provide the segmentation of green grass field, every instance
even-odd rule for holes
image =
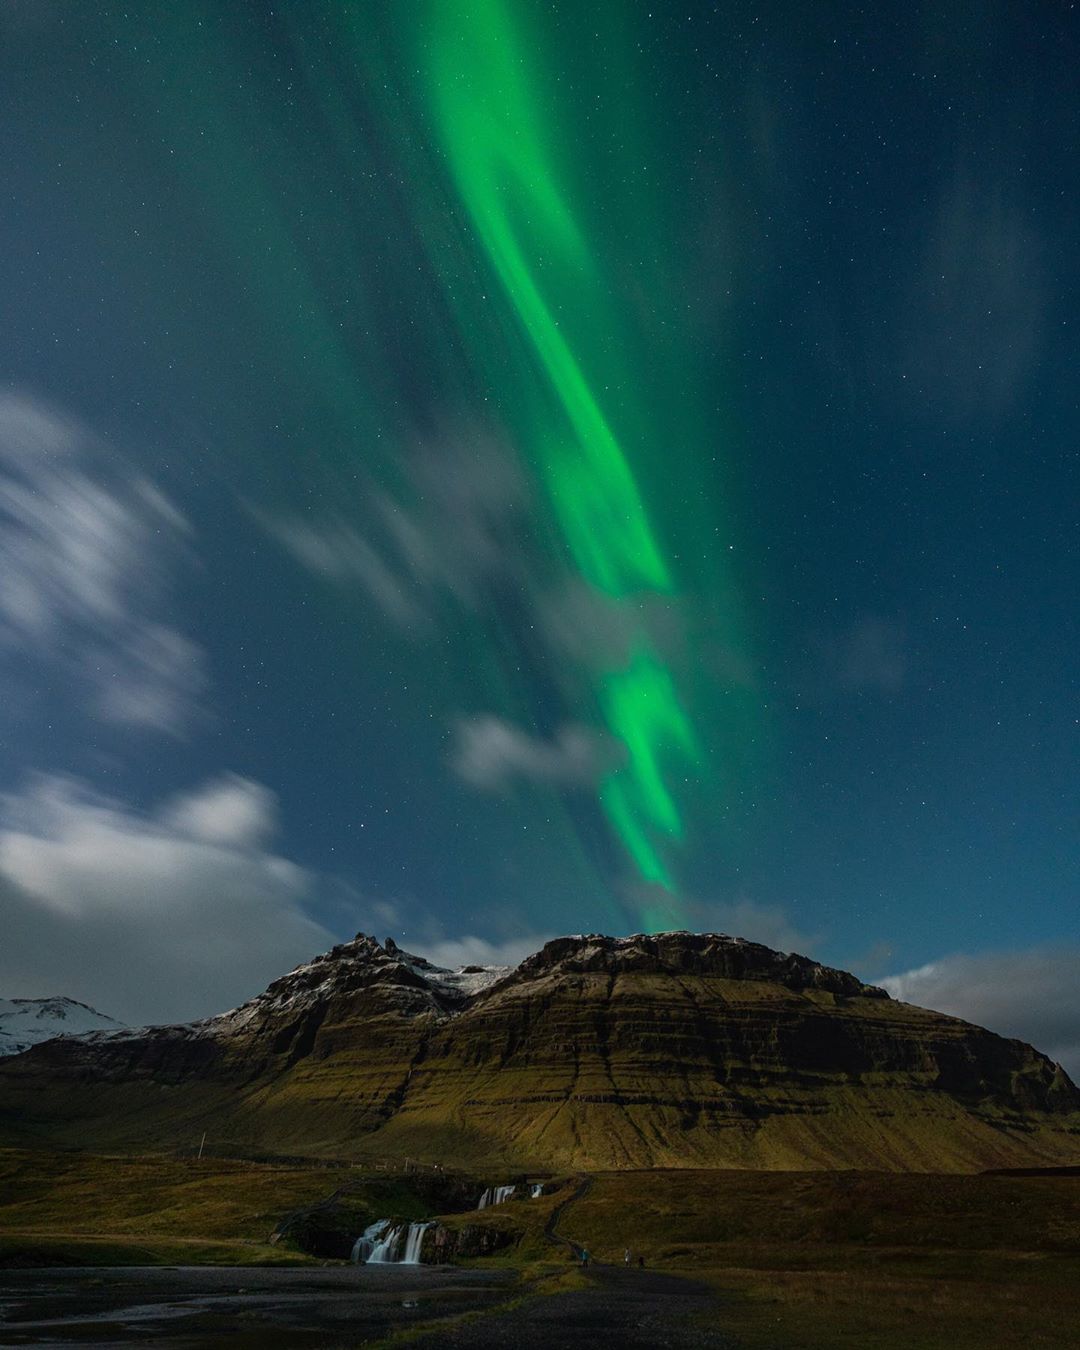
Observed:
[[[596,1174],[588,1192],[565,1208],[559,1225],[562,1235],[585,1244],[599,1262],[621,1262],[626,1247],[644,1255],[649,1266],[705,1280],[718,1291],[720,1323],[750,1346],[796,1346],[803,1350],[976,1350],[1080,1346],[1080,1176],[941,1176],[856,1173],[699,1172],[680,1170]],[[0,1152],[0,1264],[243,1264],[311,1261],[290,1242],[269,1243],[280,1220],[346,1187],[346,1213],[356,1226],[383,1214],[418,1217],[433,1212],[429,1181],[414,1176],[377,1174],[354,1168],[155,1156],[113,1156],[9,1150]],[[571,1263],[569,1253],[550,1246],[542,1233],[552,1209],[571,1194],[578,1181],[565,1177],[553,1195],[444,1216],[445,1227],[499,1228],[513,1242],[483,1262],[518,1268],[529,1287],[555,1289]],[[493,1178],[465,1179],[467,1196]]]
[[[271,1231],[286,1212],[321,1199],[352,1176],[348,1168],[288,1167],[239,1161],[180,1159],[166,1155],[118,1156],[2,1150],[0,1154],[0,1262],[60,1264],[66,1261],[105,1264],[243,1263],[305,1259],[302,1255],[269,1243]]]
[[[645,1253],[648,1264],[705,1278],[722,1294],[723,1323],[750,1345],[796,1345],[805,1350],[850,1346],[865,1350],[974,1350],[1080,1346],[1080,1177],[938,1176],[850,1173],[679,1172],[618,1173],[597,1178],[589,1194],[568,1211],[562,1228],[603,1260],[620,1260],[626,1247]]]

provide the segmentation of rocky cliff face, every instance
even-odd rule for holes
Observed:
[[[140,1147],[189,1142],[206,1129],[217,1146],[391,1159],[407,1155],[447,1163],[555,1167],[717,1166],[802,1168],[842,1166],[945,1170],[1077,1161],[1080,1156],[1080,1093],[1061,1070],[1031,1048],[945,1016],[903,1004],[845,972],[725,935],[675,933],[616,939],[596,935],[556,939],[516,968],[444,970],[363,934],[290,973],[245,1006],[203,1023],[49,1043],[0,1066],[0,1117],[9,1135]]]

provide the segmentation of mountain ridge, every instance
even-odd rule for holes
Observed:
[[[126,1031],[46,1044],[0,1067],[0,1125],[10,1136],[131,1146],[146,1139],[181,1142],[204,1128],[228,1146],[297,1152],[420,1157],[442,1162],[487,1159],[538,1166],[886,1167],[896,1170],[976,1170],[991,1166],[1049,1165],[1080,1160],[1080,1094],[1062,1069],[1030,1046],[891,998],[886,991],[808,958],[722,934],[669,933],[615,938],[596,933],[553,939],[514,968],[472,966],[449,970],[362,933],[280,977],[248,1003],[200,1023]]]

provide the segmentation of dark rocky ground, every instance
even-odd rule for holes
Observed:
[[[432,1347],[542,1346],[544,1350],[603,1345],[696,1350],[735,1350],[736,1343],[717,1328],[717,1299],[704,1285],[657,1272],[596,1267],[589,1272],[591,1288],[515,1298],[513,1273],[440,1268],[365,1267],[315,1269],[230,1267],[0,1270],[0,1348],[23,1346],[112,1350],[161,1345],[170,1350],[265,1350],[332,1350],[377,1342],[395,1330],[414,1328],[419,1334],[416,1344]],[[435,1321],[441,1324],[424,1333],[420,1327]]]
[[[178,1350],[205,1350],[227,1346],[234,1350],[302,1350],[354,1346],[381,1339],[395,1329],[488,1306],[506,1298],[514,1273],[421,1267],[252,1268],[200,1267],[55,1268],[0,1271],[0,1347],[83,1347],[87,1350],[157,1346]]]
[[[488,1347],[514,1347],[519,1350],[577,1350],[610,1346],[638,1350],[737,1350],[739,1343],[720,1329],[721,1308],[714,1292],[701,1283],[661,1273],[596,1266],[589,1271],[592,1288],[525,1299],[520,1305],[463,1322],[455,1328],[439,1328],[417,1338],[413,1343],[427,1348],[449,1347],[453,1350],[483,1350]]]

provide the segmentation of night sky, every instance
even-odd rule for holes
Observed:
[[[1077,9],[1058,3],[651,5],[641,0],[318,0],[250,4],[0,1],[0,904],[5,910],[0,995],[70,994],[128,1021],[207,1014],[246,998],[283,969],[363,928],[450,961],[514,959],[561,932],[716,929],[798,949],[1070,1056],[1080,1044],[1076,673],[1080,58]]]

